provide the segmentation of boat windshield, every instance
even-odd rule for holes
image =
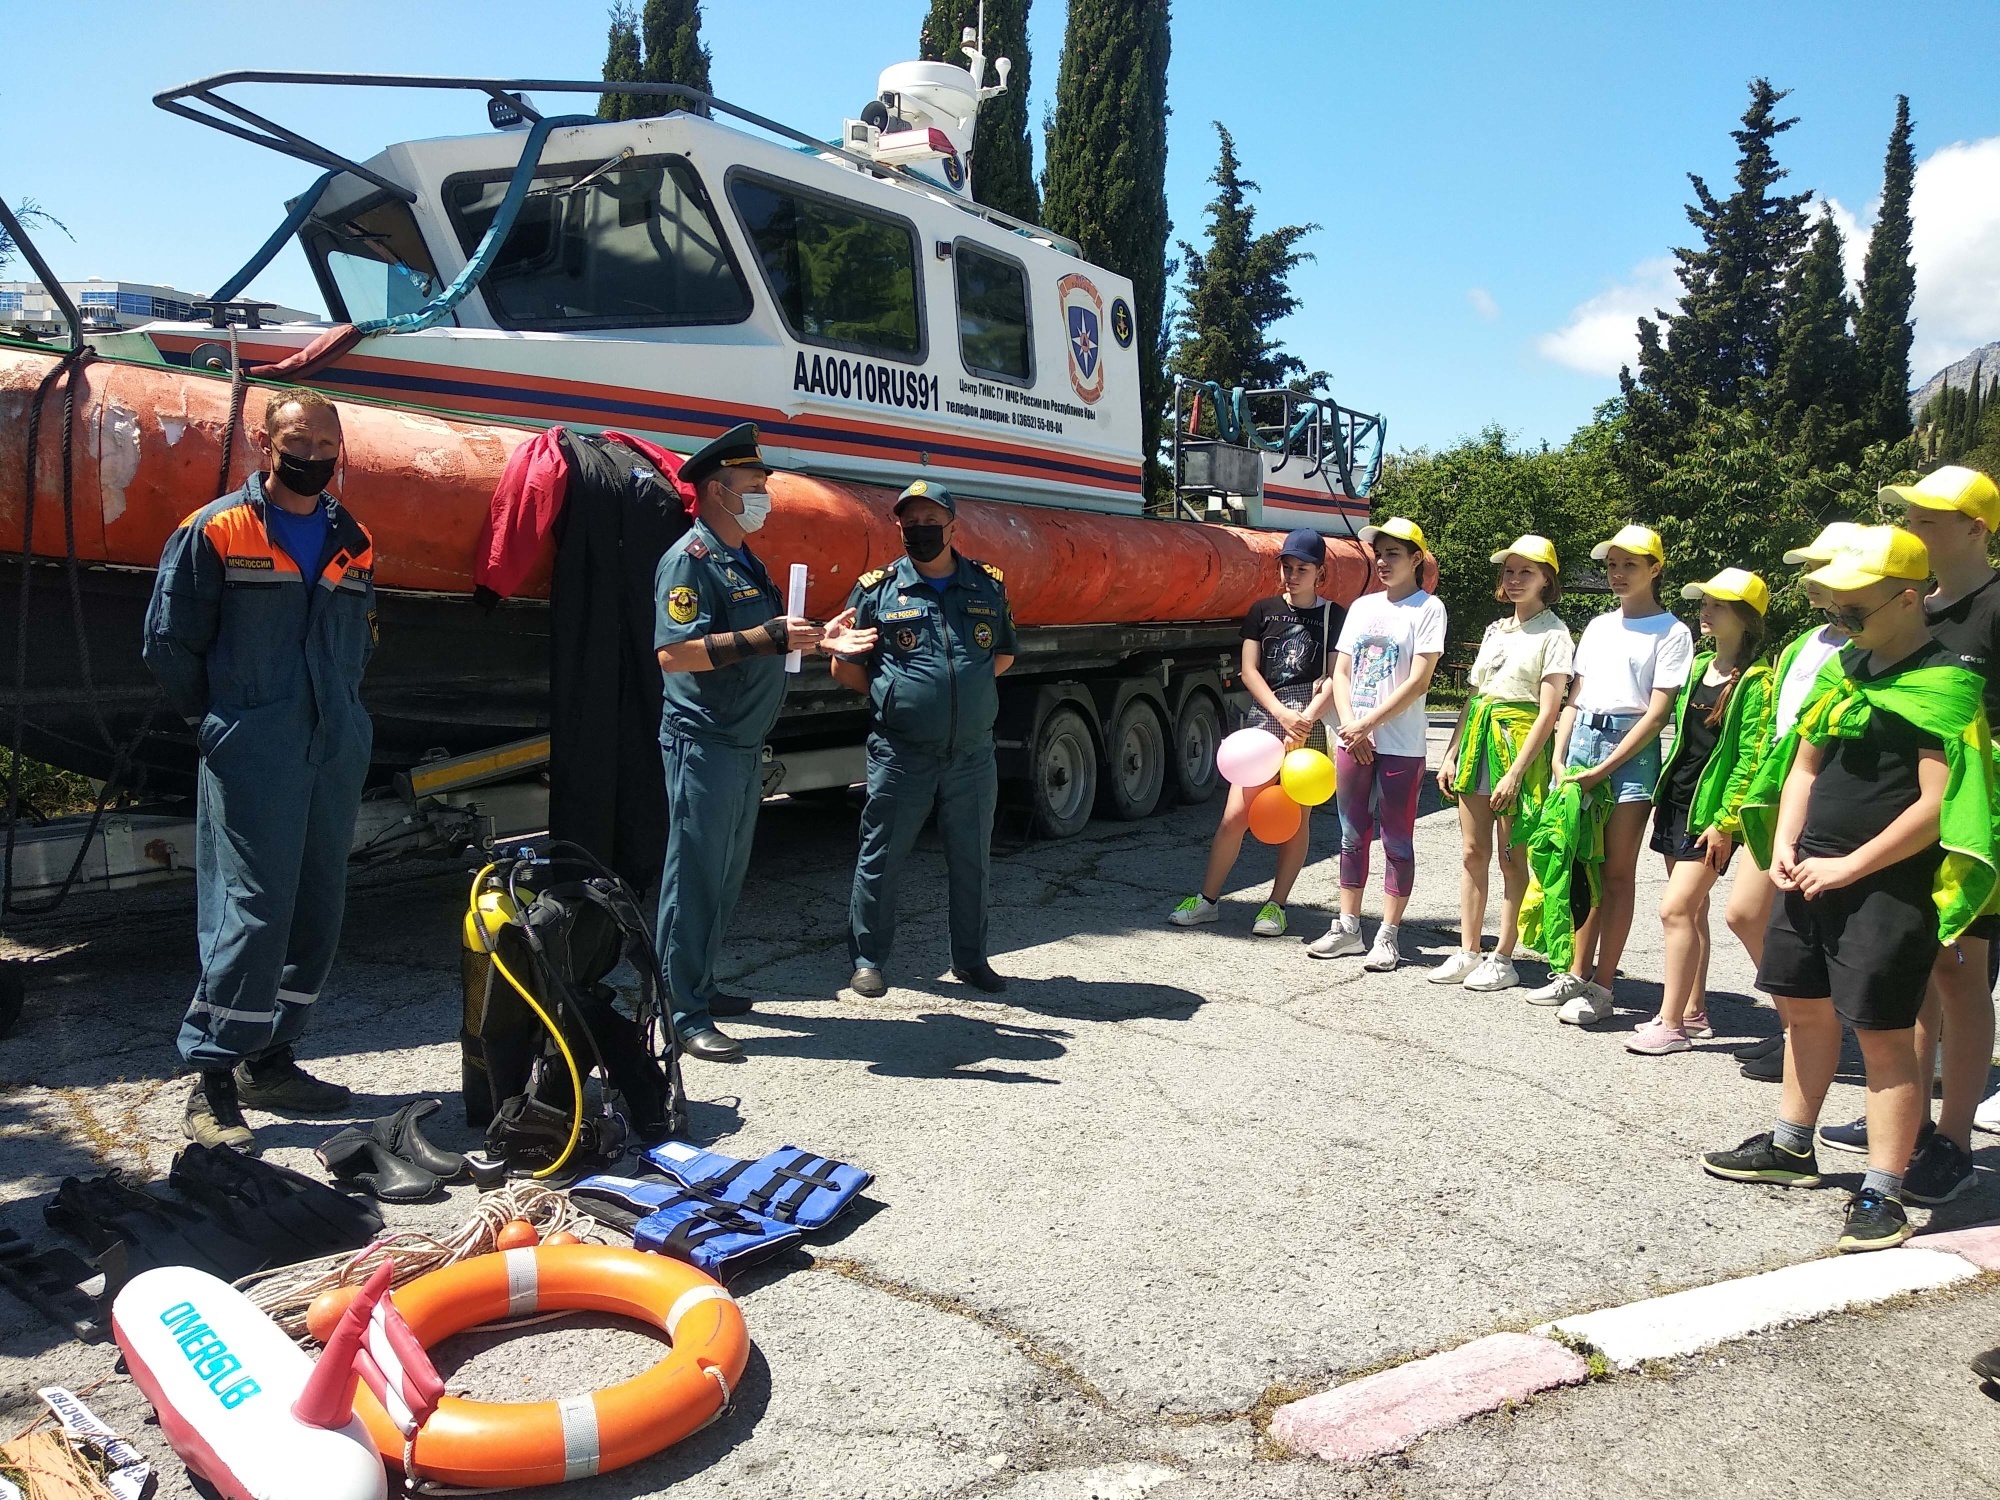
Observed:
[[[308,220],[303,237],[309,260],[332,315],[347,322],[377,319],[415,311],[437,290],[439,280],[435,265],[408,205],[386,194],[374,194],[348,209]]]

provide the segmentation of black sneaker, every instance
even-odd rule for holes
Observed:
[[[1976,1172],[1969,1155],[1948,1138],[1933,1130],[1926,1139],[1921,1141],[1908,1167],[1902,1192],[1909,1201],[1928,1206],[1948,1202],[1971,1188],[1975,1184]]]
[[[1976,1356],[1971,1362],[1971,1367],[1984,1381],[2000,1384],[2000,1346]]]
[[[1835,1150],[1864,1155],[1868,1153],[1868,1134],[1865,1116],[1844,1125],[1820,1127],[1817,1133],[1819,1143]],[[1935,1131],[1935,1123],[1927,1119],[1920,1128],[1912,1161],[1924,1148]]]
[[[1836,1247],[1842,1253],[1873,1251],[1892,1248],[1910,1238],[1914,1232],[1901,1200],[1865,1187],[1850,1200],[1842,1233]]]
[[[262,1056],[238,1064],[235,1070],[236,1091],[242,1104],[278,1113],[311,1115],[337,1113],[348,1106],[352,1097],[347,1087],[312,1077],[298,1065],[290,1045],[281,1046]]]
[[[184,1109],[183,1132],[188,1139],[206,1148],[226,1147],[250,1155],[258,1155],[259,1147],[241,1112],[233,1072],[225,1068],[197,1073]]]
[[[1765,1055],[1742,1063],[1739,1070],[1743,1077],[1757,1081],[1779,1083],[1783,1082],[1785,1053],[1782,1044]]]
[[[1699,1160],[1703,1169],[1711,1175],[1733,1181],[1765,1183],[1789,1187],[1815,1187],[1821,1184],[1814,1153],[1809,1149],[1804,1153],[1795,1153],[1776,1146],[1772,1133],[1767,1132],[1747,1139],[1732,1151],[1703,1153]]]
[[[1740,1062],[1758,1061],[1776,1055],[1782,1056],[1785,1036],[1781,1033],[1735,1049],[1733,1056]]]

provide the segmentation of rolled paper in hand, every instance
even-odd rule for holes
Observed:
[[[794,563],[790,565],[787,613],[794,617],[801,617],[805,612],[808,581],[808,568],[806,564]],[[802,669],[802,649],[794,649],[789,652],[786,659],[785,669],[788,673],[797,674]]]

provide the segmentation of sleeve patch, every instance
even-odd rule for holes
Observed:
[[[685,625],[691,623],[699,613],[699,602],[695,592],[691,587],[677,586],[669,590],[667,598],[667,611],[670,619],[676,624]]]

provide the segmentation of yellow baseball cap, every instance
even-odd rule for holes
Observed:
[[[1804,580],[1837,591],[1855,591],[1885,580],[1921,583],[1930,576],[1930,564],[1926,545],[1908,531],[1892,526],[1858,527],[1860,534],[1850,545],[1843,546],[1831,561],[1804,576]]]
[[[1965,466],[1949,465],[1938,469],[1911,486],[1886,486],[1878,490],[1878,500],[1933,510],[1955,511],[1982,521],[1991,529],[2000,529],[2000,486],[1988,475]]]
[[[1428,551],[1424,533],[1416,523],[1405,518],[1394,517],[1378,525],[1364,526],[1359,533],[1359,539],[1366,545],[1372,546],[1378,536],[1392,537],[1409,543],[1422,553]]]
[[[1536,534],[1524,534],[1506,548],[1492,554],[1489,561],[1498,564],[1510,556],[1516,556],[1544,565],[1553,570],[1560,572],[1560,565],[1555,547],[1549,539]]]
[[[1808,563],[1822,565],[1830,561],[1841,550],[1852,545],[1867,528],[1852,522],[1839,521],[1827,524],[1809,545],[1785,551],[1782,560],[1787,566],[1797,566]]]
[[[1693,600],[1706,596],[1721,600],[1746,603],[1760,615],[1766,614],[1769,601],[1769,586],[1757,575],[1741,568],[1726,568],[1706,582],[1694,582],[1683,586],[1681,593],[1682,599]]]
[[[1593,560],[1602,562],[1613,547],[1635,554],[1650,556],[1664,565],[1664,548],[1657,531],[1637,524],[1627,524],[1612,538],[1593,547],[1591,554]]]

